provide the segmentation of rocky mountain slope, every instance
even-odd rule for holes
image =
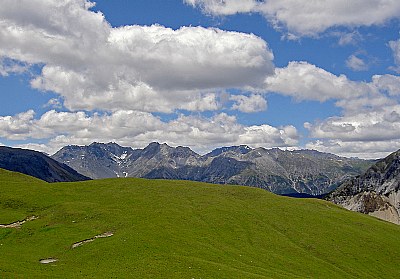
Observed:
[[[348,209],[371,215],[400,225],[400,150],[391,154],[387,157],[379,161],[368,169],[364,174],[345,181],[340,187],[329,195],[327,199]]]
[[[89,180],[89,178],[80,174],[72,168],[53,159],[39,152],[23,149],[13,148],[1,146],[0,149],[0,168],[25,174],[41,179],[48,182],[67,182]]]
[[[225,184],[236,184],[263,188],[279,194],[296,193],[303,193],[318,195],[331,191],[340,183],[349,177],[360,174],[372,164],[370,161],[344,158],[329,154],[308,150],[285,151],[278,149],[251,148],[247,146],[238,146],[218,148],[207,154],[202,156],[196,153],[187,147],[171,147],[166,144],[152,143],[143,149],[134,149],[127,147],[122,147],[114,143],[93,143],[88,146],[66,146],[51,157],[68,165],[83,174],[94,179],[116,177],[133,177],[179,179]]]

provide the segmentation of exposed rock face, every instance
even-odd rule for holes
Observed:
[[[128,177],[160,178],[189,180],[225,184],[236,184],[263,188],[279,194],[290,193],[305,193],[315,195],[319,195],[330,191],[347,178],[361,173],[373,162],[357,159],[350,159],[310,150],[286,151],[278,149],[251,148],[247,146],[222,147],[202,156],[196,153],[187,147],[171,147],[166,144],[152,143],[143,149],[134,149],[120,146],[114,143],[105,144],[99,143],[94,143],[88,146],[68,146],[63,148],[55,154],[53,158],[68,165],[91,178]]]
[[[12,171],[23,173],[43,180],[49,182],[67,182],[89,180],[90,178],[82,175],[70,167],[51,158],[42,153],[30,150],[6,147],[0,147],[0,168]]]
[[[361,175],[346,181],[335,191],[328,195],[327,199],[348,209],[371,215],[400,225],[400,192],[399,188],[400,182],[400,150],[393,153],[387,157],[379,161],[368,169],[365,173]]]
[[[118,177],[135,177],[158,178],[176,178],[176,169],[186,166],[197,166],[201,156],[186,147],[181,147],[173,148],[165,144],[152,143],[143,149],[133,149],[129,147],[122,147],[114,143],[102,144],[104,143],[93,143],[88,146],[66,146],[51,157],[70,166],[80,172],[94,179]]]
[[[126,168],[126,164],[130,161],[131,156],[133,160],[137,159],[135,151],[130,148],[125,148],[113,143],[107,144],[102,144],[94,143],[88,146],[66,146],[56,153],[52,158],[69,166],[81,173],[92,178],[101,178],[122,177],[126,176],[123,170]]]

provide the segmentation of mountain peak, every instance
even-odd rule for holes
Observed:
[[[88,146],[99,146],[101,147],[110,146],[123,147],[118,144],[114,142],[103,143],[99,142],[93,142]]]
[[[204,156],[211,157],[215,157],[221,155],[222,153],[229,152],[234,152],[240,154],[246,154],[252,150],[254,150],[247,145],[241,145],[237,146],[233,146],[217,148]]]

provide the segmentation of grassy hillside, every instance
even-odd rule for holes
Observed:
[[[24,175],[0,170],[0,224],[6,224],[35,215],[40,218],[22,224],[20,228],[0,228],[0,278],[60,278],[79,277],[100,278],[324,278],[400,278],[400,227],[365,215],[347,211],[325,201],[295,199],[277,196],[263,190],[248,187],[212,185],[194,182],[133,179],[113,179],[72,183],[49,184]],[[106,232],[112,232],[114,236],[98,239],[75,248],[71,248],[72,244]],[[58,259],[54,264],[40,264],[39,260],[52,257]]]

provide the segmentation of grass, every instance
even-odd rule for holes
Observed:
[[[49,184],[27,176],[0,170],[0,224],[7,224],[34,215],[40,219],[27,222],[20,228],[8,229],[0,228],[0,278],[7,278],[229,278],[400,278],[400,227],[365,215],[347,211],[325,201],[296,199],[281,197],[260,189],[235,186],[225,186],[183,181],[132,179],[111,179],[73,183],[63,183]],[[108,231],[115,233],[112,237],[98,239],[71,250],[72,243],[90,238]],[[52,264],[40,264],[38,260],[51,257],[59,260]]]

